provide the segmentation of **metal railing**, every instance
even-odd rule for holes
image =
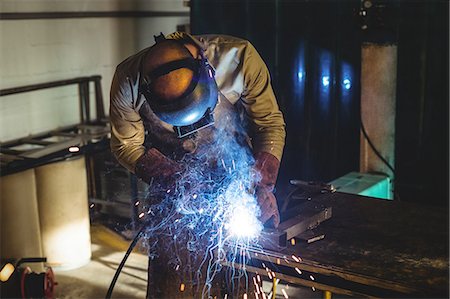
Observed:
[[[102,89],[101,88],[101,76],[97,75],[93,76],[85,77],[81,77],[70,79],[23,86],[4,89],[0,90],[0,96],[4,96],[34,91],[77,84],[79,92],[80,118],[82,124],[91,123],[90,114],[90,82],[94,83],[96,115],[95,121],[100,121],[105,118]]]

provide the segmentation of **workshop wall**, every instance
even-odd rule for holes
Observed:
[[[0,89],[73,78],[101,74],[106,113],[109,109],[109,88],[116,65],[130,55],[154,43],[153,36],[161,31],[167,33],[175,31],[178,25],[189,24],[188,7],[183,6],[183,0],[122,1],[116,0],[82,1],[68,0],[64,1],[50,0],[5,0],[0,3],[1,18],[0,25],[1,50],[0,55]],[[75,85],[53,89],[7,96],[0,98],[0,142],[6,141],[54,129],[61,126],[79,123],[78,87]],[[54,12],[72,13],[76,16],[51,18],[47,15],[55,16]],[[80,17],[82,13],[91,14],[91,17]],[[117,13],[112,17],[104,14],[109,12]],[[92,100],[92,116],[96,111]],[[37,15],[30,19],[32,12]],[[127,18],[123,13],[129,13]]]
[[[359,156],[359,95],[360,45],[357,13],[360,5],[360,0],[344,1],[274,1],[248,1],[194,0],[191,8],[191,20],[192,30],[194,34],[219,33],[233,35],[250,40],[259,52],[269,68],[275,93],[286,122],[287,139],[278,181],[279,188],[288,183],[290,179],[329,181],[358,168]]]
[[[291,179],[330,181],[351,171],[359,171],[361,37],[362,19],[359,14],[363,2],[359,0],[342,1],[338,0],[307,1],[275,0],[260,1],[252,0],[233,1],[212,0],[191,0],[191,27],[194,34],[218,33],[234,35],[248,39],[253,43],[269,67],[276,95],[287,124],[287,134],[286,145],[277,186],[279,191]],[[407,0],[395,1],[373,0],[382,8],[386,2],[397,8],[394,15],[382,13],[383,19],[395,22],[394,38],[398,44],[395,159],[396,177],[394,182],[398,199],[436,205],[448,206],[449,158],[448,152],[449,132],[448,120],[449,88],[448,50],[449,28],[449,2],[441,0]]]

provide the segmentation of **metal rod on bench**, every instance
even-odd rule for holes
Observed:
[[[9,88],[4,89],[0,90],[0,96],[4,96],[14,94],[21,93],[50,88],[64,86],[74,84],[78,84],[85,81],[89,81],[91,77],[78,77],[78,78],[56,81],[44,83],[28,85],[24,86]]]
[[[86,99],[85,101],[86,95],[86,90],[84,82],[80,82],[78,85],[79,95],[79,99],[80,99],[79,103],[80,119],[80,120],[82,124],[86,123],[87,119],[86,110]]]
[[[104,120],[105,116],[105,115],[103,103],[103,97],[101,85],[101,76],[94,76],[90,77],[93,78],[94,82],[95,93],[96,107],[96,117],[98,121]]]

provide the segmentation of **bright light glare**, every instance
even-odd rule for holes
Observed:
[[[184,122],[191,122],[195,120],[198,116],[198,112],[196,111],[194,112],[193,112],[188,115],[184,118]]]
[[[242,209],[235,209],[234,214],[230,220],[229,227],[230,235],[238,237],[246,237],[250,238],[252,237],[256,237],[260,231],[257,221],[256,217],[250,217],[253,215],[249,215],[249,213],[241,208]]]
[[[5,282],[8,280],[13,273],[15,268],[14,267],[12,264],[8,263],[1,269],[0,274],[0,281]]]
[[[228,222],[225,226],[229,233],[231,237],[238,238],[247,238],[249,239],[258,237],[263,228],[261,223],[258,218],[259,213],[259,208],[256,203],[255,199],[249,195],[247,195],[231,204],[231,211]]]
[[[345,89],[349,90],[351,87],[351,81],[348,79],[344,79],[343,81],[344,87]]]
[[[68,150],[70,150],[68,151],[72,153],[79,152],[80,148],[76,146],[72,146],[71,148],[70,146]]]
[[[329,86],[330,81],[328,80],[330,80],[329,76],[323,76],[322,79],[322,83],[324,87]]]

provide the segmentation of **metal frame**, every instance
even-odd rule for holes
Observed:
[[[0,97],[46,89],[54,88],[72,85],[77,85],[79,91],[80,119],[80,123],[78,124],[2,143],[0,143],[0,154],[1,175],[7,175],[49,163],[65,159],[82,154],[86,155],[86,164],[88,179],[88,188],[90,197],[96,197],[98,189],[93,167],[92,153],[105,150],[109,147],[109,138],[110,130],[104,110],[102,89],[101,88],[101,76],[95,74],[94,76],[82,77],[3,89],[0,92]],[[92,82],[94,86],[96,114],[95,119],[91,119],[90,114],[90,88]],[[62,140],[53,142],[44,140],[50,137],[66,137]],[[22,145],[31,145],[31,149],[18,150],[13,148]],[[71,147],[78,147],[78,151],[74,152],[67,150]],[[35,145],[39,146],[37,149]]]

